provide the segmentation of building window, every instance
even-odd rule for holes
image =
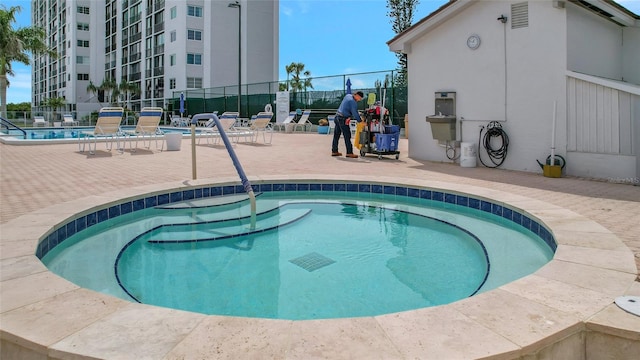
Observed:
[[[187,12],[188,16],[201,17],[202,17],[202,7],[187,5],[188,9]]]
[[[171,79],[170,80],[170,89],[175,89],[176,87],[176,80],[177,79],[173,78]]]
[[[85,40],[77,40],[77,46],[80,47],[87,47],[88,49],[89,45],[89,41]]]
[[[187,36],[188,40],[195,40],[199,41],[202,40],[202,32],[198,30],[187,30]]]
[[[170,40],[171,42],[175,42],[177,38],[176,35],[176,31],[174,30],[175,31],[171,31],[170,36]]]
[[[77,23],[77,30],[84,31],[89,31],[89,24],[85,23]]]
[[[187,88],[202,88],[202,78],[187,77]]]
[[[76,56],[76,64],[89,64],[89,57],[87,56]]]
[[[202,63],[201,59],[202,55],[200,54],[194,54],[188,53],[187,56],[187,64],[197,65],[201,65]]]
[[[178,7],[174,6],[170,9],[170,18],[173,19],[177,17],[177,8]]]
[[[174,66],[176,63],[176,56],[175,54],[171,54],[170,57],[170,66]]]
[[[89,9],[89,7],[79,6],[77,6],[77,13],[84,14],[90,14]]]
[[[89,74],[78,73],[77,76],[77,80],[83,81],[81,80],[88,81],[89,79]]]

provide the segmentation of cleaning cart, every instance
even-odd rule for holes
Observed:
[[[365,124],[364,128],[359,134],[360,154],[363,158],[367,154],[373,154],[378,156],[381,160],[383,155],[395,155],[395,159],[399,159],[400,152],[398,150],[400,127],[396,125],[389,125],[389,117],[384,107],[376,106],[364,111],[363,117]]]

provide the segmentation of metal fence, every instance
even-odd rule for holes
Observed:
[[[351,84],[352,92],[362,91],[366,98],[357,105],[362,110],[368,107],[368,101],[370,96],[381,102],[389,111],[393,124],[403,126],[404,115],[407,111],[407,88],[395,86],[394,81],[397,71],[393,70],[309,78],[312,86],[296,91],[290,89],[290,110],[312,110],[310,120],[316,124],[318,120],[335,112],[347,91],[347,81]],[[214,111],[238,111],[238,85],[231,86],[201,89],[191,89],[172,92],[172,98],[165,101],[165,124],[169,123],[168,113],[179,115],[180,94],[185,93],[185,116]],[[266,104],[271,104],[275,113],[276,94],[282,86],[286,88],[287,79],[276,82],[259,83],[242,85],[240,112],[242,117],[248,117],[264,110]],[[53,126],[55,122],[61,121],[64,111],[45,111],[33,109],[30,111],[7,111],[7,118],[19,126],[32,126],[33,116],[42,115]],[[98,115],[98,111],[86,112],[73,111],[74,118],[82,125],[94,125]],[[136,112],[127,110],[124,124],[135,125]]]
[[[404,116],[407,112],[407,88],[394,86],[395,70],[382,71],[310,78],[312,87],[296,91],[289,89],[290,111],[298,109],[305,110],[312,110],[310,120],[314,123],[330,114],[335,113],[347,91],[347,80],[351,83],[352,92],[361,91],[365,94],[365,100],[358,104],[360,110],[368,107],[368,101],[370,97],[376,101],[380,101],[390,112],[392,123],[403,126]],[[213,111],[238,111],[238,85],[203,89],[192,89],[173,92],[173,98],[169,100],[167,112],[179,115],[181,92],[185,95],[185,109],[184,116]],[[264,110],[266,105],[271,104],[275,112],[276,100],[276,94],[282,86],[286,87],[287,81],[274,82],[242,85],[241,90],[240,114],[246,117]]]

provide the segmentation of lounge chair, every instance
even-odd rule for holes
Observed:
[[[313,124],[309,121],[309,117],[311,113],[311,110],[305,110],[300,118],[297,123],[295,123],[293,130],[294,131],[301,127],[305,131],[307,131],[307,126],[311,127]]]
[[[185,127],[189,126],[189,119],[187,118],[181,117],[177,115],[170,115],[171,123],[170,121],[170,126],[179,127]]]
[[[123,131],[123,134],[128,137],[135,136],[135,138],[129,142],[133,153],[138,149],[138,141],[142,140],[146,148],[149,149],[151,145],[151,141],[155,139],[156,143],[156,150],[158,147],[158,140],[161,144],[161,150],[164,150],[164,139],[158,137],[163,134],[163,133],[159,126],[163,113],[163,109],[159,107],[146,107],[141,110],[140,115],[134,130]],[[133,147],[133,140],[135,140],[135,151]]]
[[[37,127],[41,125],[44,127],[46,127],[50,126],[50,124],[49,122],[45,120],[44,116],[34,116],[33,121],[33,127]]]
[[[236,127],[235,129],[241,137],[240,133],[245,132],[246,136],[251,136],[251,141],[256,143],[260,133],[264,134],[263,135],[263,140],[265,144],[267,143],[266,138],[266,134],[268,131],[271,135],[270,136],[269,144],[271,143],[273,135],[273,129],[271,125],[271,120],[274,114],[270,112],[261,112],[256,115],[254,115],[255,119],[252,119],[250,126],[246,127]]]
[[[210,124],[214,121],[211,119],[209,120],[199,120],[196,125],[196,126],[201,127],[209,126],[210,128]],[[218,115],[218,111],[215,111],[211,114]]]
[[[282,122],[276,122],[276,123],[272,125],[274,132],[277,128],[280,131],[285,131],[287,127],[288,126],[289,126],[293,127],[293,123],[295,119],[297,114],[296,111],[291,111],[288,116],[289,117],[285,118]]]
[[[207,123],[206,127],[201,127],[199,131],[200,135],[198,138],[198,143],[202,137],[207,138],[207,143],[210,143],[210,138],[212,144],[216,144],[220,138],[220,133],[219,129],[215,126],[215,122],[211,118]],[[239,116],[239,112],[225,112],[221,115],[217,117],[223,129],[227,135],[232,136],[235,131],[234,127],[238,116]]]
[[[79,125],[79,122],[78,121],[74,119],[72,114],[65,114],[64,113],[63,118],[62,126],[66,127],[69,126],[75,126]]]
[[[117,140],[117,148],[120,149],[119,142],[119,136],[122,135],[120,127],[124,111],[122,107],[105,107],[100,110],[96,124],[94,129],[90,131],[83,131],[79,133],[79,151],[84,153],[85,145],[89,145],[89,154],[95,154],[98,138],[103,138],[106,142],[106,147],[110,152],[113,147],[113,141]],[[93,150],[90,148],[93,142]]]
[[[335,133],[335,115],[330,115],[327,117],[329,128],[327,135],[330,134],[332,129],[333,129]]]

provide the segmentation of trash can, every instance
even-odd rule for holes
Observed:
[[[181,145],[182,141],[182,133],[175,132],[177,133],[169,133],[165,134],[166,145],[168,151],[176,151],[180,150]]]

